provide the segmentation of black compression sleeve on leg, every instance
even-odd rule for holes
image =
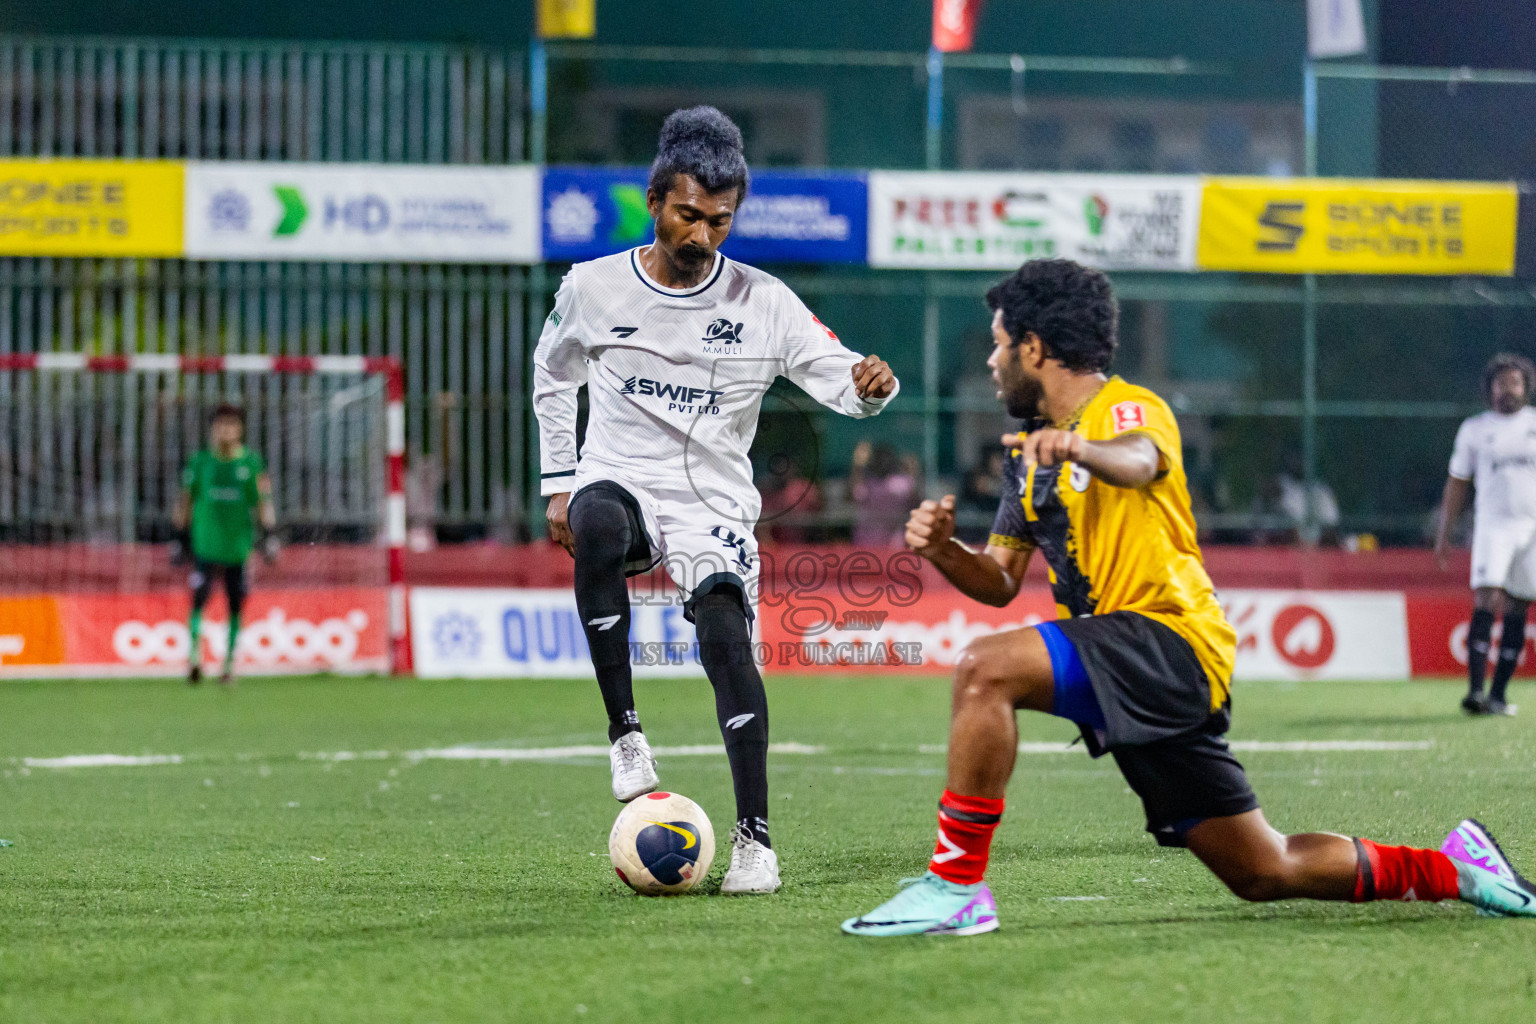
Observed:
[[[1503,619],[1502,634],[1489,697],[1494,701],[1504,701],[1508,683],[1518,665],[1518,661],[1524,647],[1527,618],[1527,606],[1525,602],[1510,599]]]
[[[768,712],[763,681],[753,658],[750,629],[739,590],[725,585],[698,597],[693,609],[701,660],[715,693],[717,715],[733,777],[737,807],[737,824],[746,828],[755,840],[771,847],[767,823],[768,784],[767,780]]]
[[[192,607],[194,611],[199,611],[205,607],[212,592],[213,584],[212,573],[208,565],[199,564],[194,566],[190,578],[192,593]]]
[[[579,492],[568,509],[569,522],[575,541],[575,589],[576,603],[608,717],[610,743],[627,733],[641,730],[634,703],[629,643],[630,609],[624,574],[624,559],[634,539],[627,508],[613,493],[601,487]]]
[[[237,617],[241,614],[247,593],[246,577],[244,565],[232,565],[224,568],[224,586],[230,614]]]
[[[1468,662],[1469,695],[1480,696],[1483,690],[1494,615],[1492,611],[1481,609],[1474,609],[1467,638]]]

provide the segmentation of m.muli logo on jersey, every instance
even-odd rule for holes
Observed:
[[[735,323],[726,318],[717,318],[709,324],[705,331],[702,339],[706,344],[719,345],[739,344],[744,341],[743,334],[744,324],[739,322]]]
[[[667,411],[697,415],[717,415],[721,412],[717,402],[725,391],[699,388],[631,376],[624,380],[618,394],[661,398],[668,400]]]

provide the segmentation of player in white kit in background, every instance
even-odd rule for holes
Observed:
[[[664,124],[646,198],[655,224],[655,244],[573,266],[558,291],[535,353],[534,405],[540,428],[542,493],[551,498],[547,512],[551,537],[574,554],[576,599],[608,717],[614,797],[625,802],[657,788],[656,766],[635,710],[628,639],[630,610],[626,578],[662,562],[684,598],[684,614],[696,626],[699,656],[712,685],[738,804],[731,865],[721,885],[724,893],[774,892],[781,883],[767,824],[768,705],[750,641],[759,572],[754,528],[761,508],[749,456],[763,394],[781,374],[829,408],[853,417],[875,416],[898,391],[898,383],[885,361],[852,353],[776,278],[718,254],[749,184],[740,131],[727,117],[711,106],[675,111]],[[589,423],[579,455],[576,442],[577,392],[588,387]]]
[[[1470,714],[1515,714],[1516,706],[1506,700],[1506,689],[1524,646],[1528,602],[1536,599],[1536,410],[1527,405],[1536,386],[1536,364],[1522,356],[1503,352],[1492,359],[1483,372],[1483,392],[1491,410],[1465,420],[1457,433],[1443,497],[1443,511],[1434,548],[1444,569],[1449,543],[1449,531],[1464,509],[1469,488],[1476,487],[1471,576],[1475,607],[1468,634],[1469,690],[1461,705]],[[1494,619],[1503,611],[1503,625],[1491,688],[1485,697],[1483,684]]]

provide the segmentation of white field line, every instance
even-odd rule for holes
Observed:
[[[1401,751],[1433,749],[1435,745],[1433,740],[1412,741],[1368,740],[1288,741],[1249,741],[1232,741],[1230,747],[1236,752],[1321,752],[1344,751]]]
[[[1275,752],[1296,753],[1321,752],[1376,752],[1429,750],[1436,746],[1432,740],[1401,741],[1393,740],[1316,740],[1280,741],[1239,740],[1229,742],[1234,752],[1261,753]],[[1020,742],[1017,749],[1020,754],[1043,755],[1081,752],[1081,746],[1044,742]],[[947,754],[947,745],[923,745],[918,748],[920,754]]]
[[[600,745],[580,745],[534,748],[459,746],[407,751],[397,754],[384,750],[301,753],[299,759],[341,762],[398,758],[415,762],[428,760],[520,762],[604,757],[610,748]],[[1280,741],[1241,740],[1230,743],[1233,750],[1242,753],[1380,752],[1433,750],[1433,740],[1404,741],[1392,740],[1314,740]],[[82,754],[48,758],[22,758],[20,763],[28,768],[56,769],[96,767],[129,767],[183,764],[183,755]],[[659,757],[719,756],[725,752],[721,745],[656,746],[652,751]],[[1079,747],[1051,742],[1020,742],[1018,753],[1032,755],[1052,755],[1076,753]],[[770,744],[770,753],[785,755],[817,755],[827,753],[825,746],[787,742]],[[922,745],[917,749],[920,754],[946,754],[946,745]]]
[[[407,751],[397,756],[410,761],[435,760],[486,760],[499,762],[553,760],[583,757],[606,757],[610,748],[605,745],[580,745],[538,748],[502,748],[459,745],[452,747]],[[717,756],[725,754],[723,745],[654,746],[651,751],[657,756]],[[791,742],[770,744],[769,751],[776,754],[811,755],[825,753],[825,747]],[[338,761],[389,757],[388,752],[370,752],[360,753],[341,751],[304,755],[317,759]]]
[[[90,755],[73,755],[51,758],[22,758],[22,764],[29,768],[51,768],[56,769],[86,767],[124,767],[180,764],[183,760],[182,755],[147,755],[141,756],[106,754],[94,754]]]

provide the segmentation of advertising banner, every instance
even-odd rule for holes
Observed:
[[[1466,592],[1408,594],[1408,617],[1412,668],[1414,676],[1451,676],[1465,678],[1468,662],[1468,635],[1472,607],[1470,594]],[[1531,662],[1532,642],[1536,637],[1536,623],[1529,623],[1526,630],[1526,638],[1517,667],[1517,675],[1529,677],[1536,668],[1536,663]],[[1489,678],[1502,636],[1502,621],[1496,618],[1491,639]]]
[[[417,166],[358,164],[195,162],[187,165],[185,202],[186,254],[191,259],[250,259],[518,263],[534,263],[540,259],[537,216],[539,176],[537,167]]]
[[[0,255],[94,257],[175,257],[183,252],[183,164],[171,161],[87,160],[70,159],[38,160],[0,159]]]
[[[1401,592],[1338,591],[1221,590],[1220,595],[1227,617],[1238,633],[1235,680],[1406,680],[1410,672],[1406,602]]]
[[[754,172],[748,197],[736,213],[730,235],[720,251],[744,263],[861,263],[865,261],[868,205],[864,175],[856,173],[794,173]],[[542,208],[543,258],[553,261],[584,261],[646,244],[653,240],[653,227],[646,203],[647,168],[594,168],[554,166],[545,169]]]
[[[1514,268],[1518,194],[1511,184],[1353,179],[1212,178],[1206,181],[1200,218],[1198,257],[1200,269],[1286,273],[1420,274],[1465,274],[1512,275]]]
[[[1108,270],[1194,270],[1201,187],[1199,178],[1168,176],[922,172],[870,172],[869,177],[869,263],[893,268],[1012,270],[1028,259],[1063,257]]]
[[[416,588],[410,594],[413,663],[417,676],[428,678],[592,678],[593,672],[585,636],[571,589]],[[668,677],[704,675],[696,656],[694,630],[677,601],[632,605],[630,639],[635,675]]]
[[[788,673],[889,673],[942,674],[952,670],[961,651],[979,637],[1055,619],[1058,613],[1048,590],[1025,590],[1005,609],[978,604],[947,588],[937,593],[912,593],[912,600],[871,602],[850,600],[851,595],[829,587],[821,592],[796,594],[778,606],[759,605],[758,628],[762,660],[768,668]]]
[[[188,602],[185,592],[38,595],[0,598],[0,676],[168,675],[184,673],[189,665]],[[387,593],[382,587],[255,591],[246,601],[235,662],[237,671],[258,674],[298,672],[371,672],[387,670]],[[227,643],[227,620],[221,596],[215,598],[204,617],[201,654],[205,664],[222,663]]]

